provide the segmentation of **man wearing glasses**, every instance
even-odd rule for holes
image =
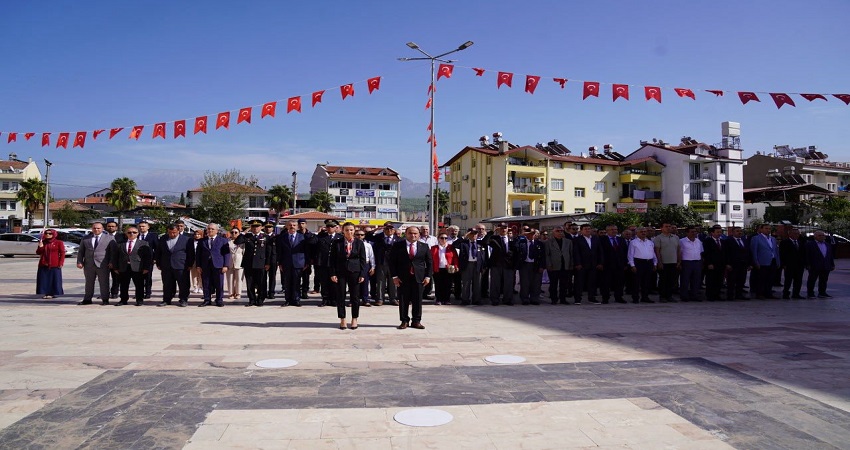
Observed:
[[[98,281],[103,306],[109,304],[110,292],[109,284],[112,260],[116,245],[112,236],[105,233],[103,223],[95,221],[92,225],[92,233],[82,239],[77,257],[77,267],[83,270],[85,281],[85,293],[82,301],[77,305],[91,305],[94,294],[94,283]]]
[[[146,241],[138,239],[139,232],[137,227],[129,226],[125,231],[126,241],[116,245],[117,251],[113,252],[112,269],[118,276],[120,287],[120,300],[115,306],[127,305],[129,297],[129,286],[131,279],[134,287],[135,306],[142,306],[144,298],[144,278],[152,268],[153,253],[150,246]]]

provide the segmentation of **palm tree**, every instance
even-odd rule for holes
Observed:
[[[106,201],[117,210],[119,219],[119,229],[123,229],[123,214],[136,206],[137,202],[137,196],[139,193],[135,181],[126,177],[114,179],[110,186],[110,192],[106,194]]]
[[[30,178],[19,183],[19,188],[16,195],[16,199],[22,203],[25,210],[25,214],[28,219],[28,228],[32,228],[32,223],[34,212],[41,206],[45,204],[46,190],[46,183],[40,179]]]
[[[438,222],[441,222],[445,216],[449,213],[449,202],[450,200],[448,191],[435,187],[434,192],[434,198],[436,198],[438,202],[437,205],[437,214]]]
[[[293,198],[292,192],[291,188],[285,185],[274,185],[267,192],[269,196],[268,201],[269,206],[276,211],[278,220],[282,216],[283,212],[289,208]]]
[[[313,193],[310,200],[313,205],[317,211],[327,213],[331,210],[331,205],[334,199],[328,192],[324,191],[319,191]]]

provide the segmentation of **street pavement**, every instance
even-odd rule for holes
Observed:
[[[66,295],[49,301],[35,295],[36,258],[0,258],[0,449],[48,448],[333,449],[554,449],[577,448],[610,449],[722,449],[850,449],[850,260],[841,260],[829,283],[833,299],[606,305],[462,307],[425,302],[422,330],[398,330],[398,309],[391,306],[362,308],[359,329],[339,330],[335,308],[319,308],[314,295],[300,308],[280,306],[280,297],[261,308],[244,308],[246,299],[227,301],[226,307],[197,308],[201,296],[193,294],[188,308],[159,307],[160,284],[155,274],[154,297],[141,307],[77,306],[83,291],[82,271],[70,265],[64,269]],[[447,411],[454,419],[441,427],[409,427],[393,420],[398,411],[426,407]],[[268,359],[292,359],[297,366],[265,370],[254,363]],[[519,364],[493,364],[483,358],[494,355],[516,355],[526,359]]]

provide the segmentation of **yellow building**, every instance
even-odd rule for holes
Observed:
[[[660,204],[661,176],[662,165],[650,158],[623,162],[623,157],[608,146],[603,153],[591,148],[588,155],[575,156],[564,146],[554,141],[545,146],[516,146],[504,140],[492,145],[483,140],[481,147],[465,147],[443,166],[451,169],[448,176],[450,199],[449,215],[453,223],[464,228],[489,218],[611,212],[617,210],[617,202]]]

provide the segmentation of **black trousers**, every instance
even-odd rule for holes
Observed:
[[[714,266],[714,269],[706,269],[705,272],[706,294],[706,299],[709,301],[715,301],[720,300],[720,293],[723,281],[723,276],[725,272],[725,266]]]
[[[801,291],[804,268],[801,266],[786,266],[784,270],[784,281],[783,296],[791,294],[799,296]]]
[[[111,280],[110,289],[110,296],[114,298],[119,295],[120,285],[120,275],[114,271],[111,270],[110,273]],[[107,300],[106,298],[101,300]]]
[[[266,293],[266,298],[273,298],[275,294],[277,273],[277,270],[270,269],[267,274]]]
[[[602,279],[599,284],[601,297],[602,297],[603,301],[608,301],[613,293],[614,299],[620,302],[623,298],[625,279],[625,268],[619,267],[605,267],[602,272]]]
[[[582,298],[582,293],[586,290],[588,294],[588,300],[591,301],[595,300],[596,288],[597,270],[595,266],[582,266],[582,269],[575,271],[574,290],[574,298],[575,302],[580,302]]]
[[[346,289],[351,296],[351,314],[353,319],[359,318],[360,293],[361,287],[358,281],[359,273],[346,272],[342,274],[337,274],[337,283],[331,282],[335,291],[335,300],[337,308],[338,318],[342,319],[346,318]]]
[[[452,287],[452,280],[455,274],[449,274],[447,268],[442,268],[435,272],[432,279],[435,285],[434,292],[435,290],[435,302],[449,303]]]
[[[135,289],[135,301],[138,303],[142,303],[144,299],[144,274],[141,272],[135,272],[130,270],[117,274],[118,276],[120,288],[120,301],[126,303],[129,298],[129,289],[130,281],[132,281]]]
[[[215,300],[216,304],[223,304],[224,279],[224,275],[222,272],[222,268],[216,268],[211,265],[202,268],[202,279],[204,302],[211,302],[213,294],[215,295]]]
[[[152,288],[152,276],[153,272],[152,270],[145,274],[144,277],[144,292],[146,297],[150,297],[151,296]]]
[[[763,296],[765,297],[772,296],[772,287],[774,283],[774,279],[776,270],[776,265],[774,260],[770,265],[761,265],[758,271],[758,289],[755,290],[758,296]]]
[[[310,284],[309,283],[312,272],[311,266],[309,264],[305,266],[304,271],[301,271],[300,280],[300,287],[301,297],[307,297],[310,289],[309,288]]]
[[[807,292],[810,296],[814,294],[815,283],[817,282],[818,290],[817,294],[820,295],[826,294],[827,285],[828,279],[830,272],[829,270],[809,270],[809,273],[807,281]]]
[[[662,269],[659,275],[658,287],[659,295],[662,300],[666,300],[671,299],[674,291],[678,275],[677,274],[676,263],[666,263],[662,265]]]
[[[409,274],[405,274],[400,277],[401,283],[398,287],[398,292],[400,297],[399,312],[401,322],[406,323],[416,323],[421,322],[422,314],[422,299],[424,291],[424,286],[416,281],[415,277]],[[412,317],[410,314],[412,308]]]
[[[249,304],[262,304],[266,297],[266,271],[262,268],[257,269],[245,268],[244,273],[246,284]]]
[[[634,259],[635,269],[636,269],[635,286],[635,294],[633,297],[638,298],[638,294],[641,301],[649,300],[649,292],[654,283],[655,273],[653,270],[653,265],[652,260],[648,260]]]
[[[179,301],[187,301],[189,295],[190,283],[188,269],[165,269],[161,271],[161,275],[163,286],[163,302],[170,303],[177,294]]]
[[[567,270],[549,270],[548,273],[550,283],[549,290],[549,296],[552,304],[560,303],[562,304],[566,304],[570,288],[569,284],[570,274],[571,271]]]
[[[328,267],[322,267],[316,266],[316,279],[319,280],[322,304],[329,306],[335,305],[334,300],[334,289],[335,289],[330,280],[330,272]]]
[[[738,297],[743,297],[743,290],[746,283],[747,269],[747,265],[738,265],[733,265],[731,270],[727,274],[727,300],[732,300]]]

